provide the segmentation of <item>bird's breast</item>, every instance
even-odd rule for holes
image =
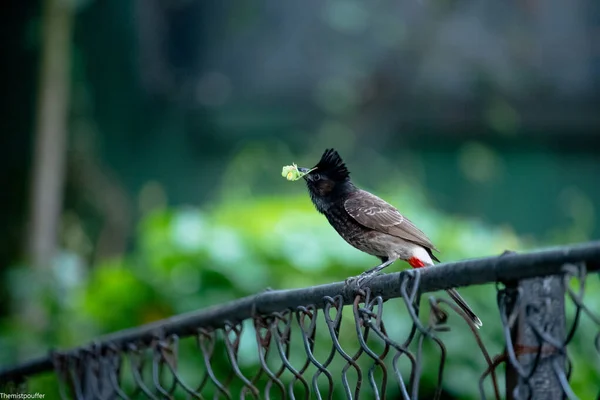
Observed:
[[[342,209],[336,208],[332,208],[325,214],[329,222],[332,226],[344,240],[354,247],[362,251],[375,256],[386,256],[378,248],[374,248],[372,245],[378,233],[370,229],[365,227],[357,222]]]

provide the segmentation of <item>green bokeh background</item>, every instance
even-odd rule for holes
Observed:
[[[355,1],[306,2],[301,8],[272,0],[211,4],[198,1],[146,2],[95,0],[75,2],[66,179],[57,254],[44,271],[32,269],[23,250],[27,235],[28,209],[42,14],[41,2],[21,2],[3,16],[6,96],[0,111],[0,177],[3,185],[0,242],[0,366],[12,365],[52,349],[87,344],[99,335],[237,299],[269,288],[297,288],[343,280],[375,265],[377,260],[349,247],[313,208],[302,182],[288,182],[279,176],[283,165],[313,166],[326,146],[339,149],[357,184],[394,204],[429,235],[441,252],[440,259],[450,261],[596,239],[600,234],[600,117],[598,54],[572,45],[579,34],[589,39],[598,22],[574,11],[569,15],[588,31],[568,25],[558,38],[537,27],[553,22],[553,15],[504,6],[494,10],[468,3],[375,2],[371,7]],[[444,382],[445,398],[478,398],[477,381],[486,364],[460,321],[451,320],[452,332],[441,334],[449,352]],[[581,399],[594,398],[600,378],[599,355],[590,356],[597,327],[584,317],[570,350],[574,368],[572,386]],[[500,352],[503,344],[493,284],[460,291],[485,322],[481,334],[492,356]],[[427,344],[421,392],[430,394],[437,374],[438,350]],[[390,307],[385,311],[389,331],[401,337],[406,333],[409,316]],[[592,310],[600,309],[600,286],[596,275],[588,278],[585,301]],[[243,370],[251,376],[257,363],[249,337],[242,340]],[[32,380],[30,389],[57,396],[52,375]],[[38,305],[40,315],[23,318],[18,311],[26,298]],[[199,358],[182,358],[184,375],[203,370]],[[343,346],[357,348],[353,335],[342,335]],[[227,365],[222,353],[216,369],[226,375]],[[560,49],[575,48],[575,61]],[[496,44],[506,51],[500,59],[495,58]],[[388,269],[395,271],[407,266],[400,261]],[[345,310],[345,323],[351,324],[350,310]],[[192,354],[192,342],[181,343]],[[300,361],[300,347],[291,352]],[[497,24],[484,22],[497,15]]]

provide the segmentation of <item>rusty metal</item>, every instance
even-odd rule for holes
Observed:
[[[420,398],[422,371],[436,368],[436,390],[426,396],[441,398],[448,350],[444,340],[456,333],[452,328],[458,323],[469,325],[470,334],[460,340],[478,350],[487,366],[478,382],[466,382],[478,390],[482,399],[493,398],[535,399],[550,392],[557,398],[577,398],[568,382],[574,366],[568,357],[568,347],[582,318],[590,319],[598,329],[594,344],[596,352],[600,350],[600,315],[584,303],[585,282],[591,272],[600,267],[600,243],[582,245],[527,254],[510,254],[497,257],[442,265],[435,268],[394,273],[375,278],[368,287],[358,290],[339,283],[292,291],[270,291],[221,306],[106,336],[86,346],[50,354],[46,357],[0,371],[0,392],[13,393],[25,391],[28,377],[44,371],[54,371],[62,398],[92,399],[177,398],[206,399],[332,399],[336,398],[415,399]],[[460,309],[443,298],[431,295],[421,301],[423,294],[455,286],[487,283],[497,284],[497,300],[507,351],[494,357],[490,355],[478,330]],[[408,315],[411,326],[403,336],[391,332],[385,327],[402,315]],[[527,282],[547,282],[553,289],[541,294],[531,289]],[[569,326],[565,324],[564,301],[573,304],[576,312]],[[498,382],[501,364],[506,366],[506,388],[504,393]],[[425,356],[424,346],[437,349]]]

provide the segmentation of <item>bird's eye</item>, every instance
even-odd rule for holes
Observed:
[[[319,181],[321,178],[320,174],[316,173],[317,174],[313,174],[313,181]]]

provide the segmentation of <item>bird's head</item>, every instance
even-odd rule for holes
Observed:
[[[307,184],[310,194],[314,201],[316,197],[321,198],[325,198],[343,192],[350,187],[353,187],[350,181],[350,174],[338,152],[333,149],[327,149],[323,154],[319,162],[311,169],[299,167],[300,172],[307,173],[303,177]]]

